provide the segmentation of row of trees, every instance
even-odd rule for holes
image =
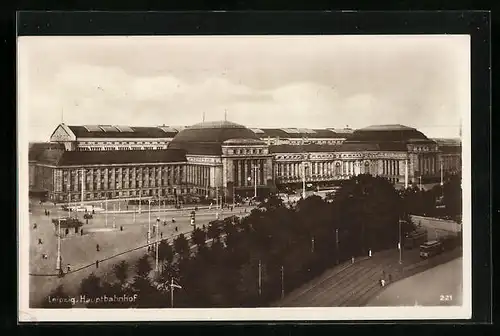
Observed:
[[[169,285],[173,279],[183,287],[174,291],[174,307],[247,307],[264,306],[278,299],[283,291],[288,292],[320,274],[326,269],[351,258],[386,249],[396,248],[399,240],[399,220],[406,218],[411,211],[416,193],[400,193],[385,179],[368,175],[360,175],[343,182],[332,203],[327,202],[316,196],[300,200],[294,208],[286,208],[278,197],[270,197],[243,219],[235,217],[210,223],[207,227],[196,228],[188,240],[183,234],[176,238],[172,245],[162,241],[158,250],[161,267],[158,275],[152,269],[154,252],[143,256],[133,268],[123,261],[115,266],[114,279],[105,281],[93,275],[82,281],[80,293],[88,297],[137,294],[137,301],[125,303],[89,303],[87,307],[132,307],[153,308],[170,307],[171,301]],[[408,219],[402,223],[402,234],[415,229]],[[57,295],[61,296],[63,289],[59,287]]]
[[[458,175],[451,175],[447,181],[442,185],[437,185],[428,191],[421,190],[417,187],[410,188],[401,192],[401,195],[404,200],[404,205],[406,212],[417,215],[436,217],[445,217],[460,221],[462,213],[462,196],[461,177]]]

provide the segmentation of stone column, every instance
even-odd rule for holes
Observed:
[[[408,163],[409,165],[408,159],[405,160],[404,169],[405,170],[404,174],[405,188],[408,188]]]

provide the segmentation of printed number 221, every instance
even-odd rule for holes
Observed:
[[[452,301],[453,299],[452,295],[440,295],[440,301]]]

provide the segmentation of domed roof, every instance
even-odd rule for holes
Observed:
[[[347,142],[377,142],[396,141],[401,142],[424,141],[430,141],[423,133],[414,128],[398,124],[394,124],[390,125],[374,125],[359,129],[353,132],[352,136]]]
[[[260,139],[254,132],[242,125],[233,122],[225,121],[210,121],[196,124],[188,127],[177,134],[169,144],[169,148],[178,148],[186,150],[190,154],[197,154],[218,155],[222,153],[221,146],[226,140],[237,139],[241,142],[241,139],[260,140]]]

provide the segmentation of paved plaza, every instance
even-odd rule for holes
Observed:
[[[151,216],[147,211],[149,206],[142,206],[142,213],[113,213],[107,214],[107,221],[105,212],[98,212],[82,227],[84,234],[75,233],[74,229],[70,229],[68,235],[61,229],[62,236],[61,243],[62,266],[65,271],[68,264],[75,270],[95,263],[96,260],[102,260],[147,244],[148,222],[151,217],[151,233],[157,219],[160,218],[159,237],[161,232],[163,238],[171,238],[177,234],[190,232],[192,228],[190,221],[190,210],[176,210],[160,211],[159,207],[152,207]],[[144,254],[146,248],[130,252],[101,263],[99,270],[92,266],[77,272],[66,275],[63,279],[51,275],[56,274],[57,246],[56,226],[52,223],[52,219],[68,215],[68,212],[63,211],[60,205],[55,206],[51,203],[37,204],[33,203],[30,218],[30,301],[38,300],[49,293],[58,283],[63,283],[66,290],[75,290],[82,279],[92,272],[97,274],[105,272],[113,265],[121,260],[133,261]],[[201,227],[216,219],[217,211],[214,206],[212,209],[201,209],[196,212],[196,225]],[[232,215],[243,215],[251,210],[249,207],[236,207],[232,212],[227,209],[220,212],[220,218]],[[85,223],[83,212],[79,212],[76,216]],[[156,239],[156,232],[152,235],[151,243]],[[50,211],[50,216],[44,215],[44,210]],[[37,229],[33,228],[33,223],[37,223]],[[176,223],[172,225],[172,218],[175,218]],[[123,208],[126,212],[126,205],[122,202]],[[37,243],[42,238],[42,244]],[[99,244],[99,251],[95,248]],[[119,230],[122,225],[123,231]],[[45,253],[46,259],[42,258]]]

